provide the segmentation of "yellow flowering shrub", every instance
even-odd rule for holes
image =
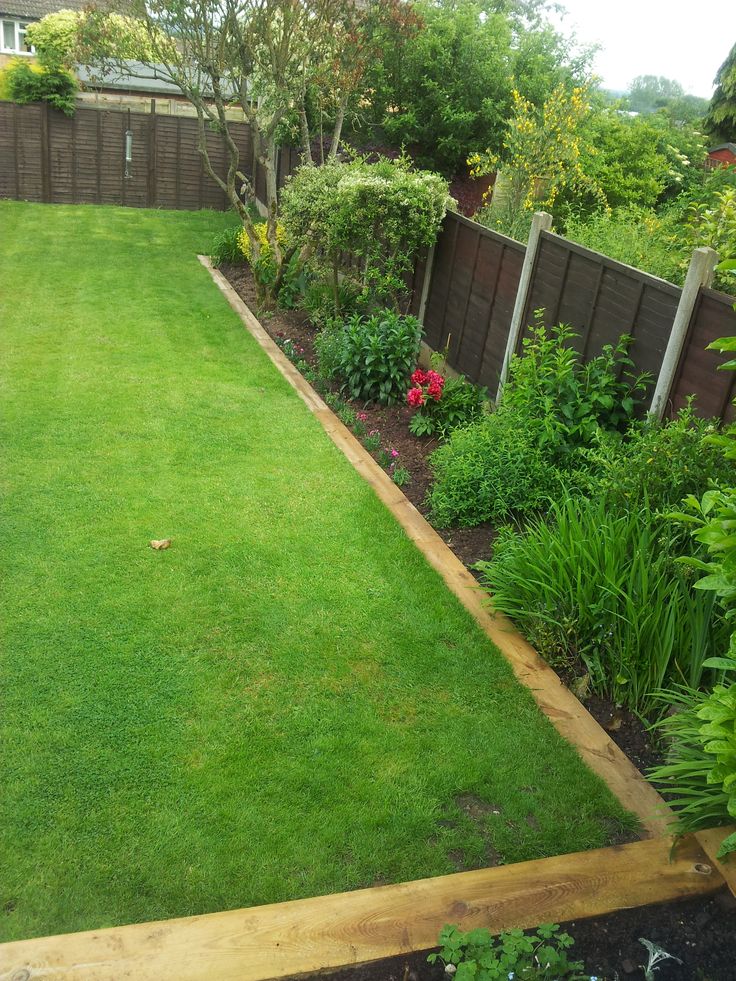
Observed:
[[[260,245],[260,258],[263,260],[270,260],[272,251],[267,235],[267,223],[264,221],[256,224],[257,235]],[[238,235],[238,245],[242,254],[247,262],[251,264],[251,252],[252,254],[251,242],[244,227]],[[276,235],[278,244],[283,247],[286,242],[286,233],[283,224],[277,221],[276,230]]]

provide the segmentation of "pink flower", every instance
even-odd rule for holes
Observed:
[[[427,380],[427,375],[421,369],[417,368],[411,376],[411,381],[417,386],[423,385]]]
[[[427,374],[426,382],[429,382],[430,388],[434,385],[438,386],[440,389],[444,386],[445,380],[443,376],[438,373],[434,371],[430,370]]]
[[[399,456],[399,452],[395,449],[392,449],[391,451],[391,455],[394,459],[398,457]]]
[[[410,388],[407,394],[407,401],[410,406],[417,407],[424,404],[424,395],[420,387]]]
[[[365,412],[359,412],[357,415],[358,420],[362,422],[366,422],[368,419],[368,414]]]

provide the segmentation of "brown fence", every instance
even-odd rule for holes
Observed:
[[[543,310],[543,322],[548,326],[560,323],[569,324],[578,335],[573,344],[585,358],[595,357],[607,343],[615,345],[623,333],[633,337],[630,354],[638,370],[649,372],[656,378],[660,368],[681,294],[678,287],[548,232],[543,232],[534,267],[531,286],[524,314],[524,325],[534,322],[534,311]]]
[[[630,355],[638,371],[648,371],[656,382],[663,360],[682,293],[679,287],[592,251],[549,232],[542,232],[532,270],[517,351],[535,318],[535,311],[541,310],[544,324],[568,323],[578,334],[573,343],[586,359],[597,355],[606,344],[615,344],[623,333],[633,337]],[[449,365],[496,394],[526,251],[526,247],[457,214],[447,214],[436,245],[424,316],[425,338],[430,347],[441,350],[449,341]],[[689,394],[696,394],[696,408],[702,415],[729,418],[734,414],[731,401],[736,394],[736,374],[715,370],[726,358],[703,349],[719,336],[736,335],[735,299],[711,289],[700,289],[667,405],[669,413],[680,408]]]
[[[79,107],[72,118],[50,109],[47,104],[18,105],[0,101],[0,197],[52,203],[94,203],[193,210],[204,208],[224,210],[230,207],[223,192],[205,172],[198,149],[198,122],[190,118]],[[244,170],[251,172],[252,145],[248,125],[231,122],[231,130],[238,145]],[[220,135],[212,131],[206,138],[214,171],[224,175],[227,166],[225,144]],[[125,177],[125,130],[132,130],[132,163]]]
[[[697,394],[696,406],[700,414],[709,417],[719,417],[731,423],[736,415],[733,404],[736,393],[736,372],[718,370],[719,366],[733,356],[719,354],[705,349],[712,341],[725,336],[736,336],[736,313],[733,308],[735,298],[711,289],[701,289],[690,322],[683,350],[674,379],[670,394],[671,410],[676,411],[684,405],[689,395]]]
[[[495,392],[507,339],[525,251],[524,246],[457,214],[448,214],[436,246],[424,320],[426,344],[438,351],[449,344],[449,363],[476,383],[487,385]]]

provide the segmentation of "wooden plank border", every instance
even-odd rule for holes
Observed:
[[[338,419],[273,341],[239,295],[207,257],[199,256],[200,260],[248,330],[319,420],[330,437],[373,489],[484,632],[510,663],[519,681],[528,688],[542,710],[565,739],[572,744],[589,767],[600,776],[623,805],[641,820],[644,838],[666,834],[672,815],[663,800],[580,702],[562,683],[557,675],[503,615],[489,611],[486,594],[474,578],[437,533],[352,434]]]
[[[671,860],[669,839],[656,839],[632,844],[398,884],[259,907],[9,943],[0,946],[0,981],[119,981],[125,977],[141,981],[265,981],[352,965],[434,947],[442,925],[452,921],[465,929],[484,925],[495,932],[604,914],[619,909],[708,894],[723,883],[719,875],[702,862],[700,849],[693,840],[684,841]]]

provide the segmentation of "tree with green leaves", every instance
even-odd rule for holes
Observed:
[[[711,100],[704,122],[704,127],[707,133],[717,142],[731,142],[736,141],[736,44],[734,44],[726,59],[720,67],[714,81],[716,88]]]
[[[133,17],[146,42],[137,53],[138,66],[114,45],[118,25],[107,9],[86,13],[78,47],[79,58],[102,73],[146,74],[154,67],[158,76],[176,86],[195,108],[199,126],[198,148],[207,174],[222,190],[244,224],[254,265],[258,263],[264,241],[254,217],[255,189],[231,129],[230,106],[239,107],[251,129],[256,157],[265,171],[267,218],[267,240],[275,272],[273,280],[259,284],[264,302],[272,302],[278,293],[291,252],[284,250],[277,234],[278,210],[276,162],[280,131],[289,114],[302,105],[306,89],[323,81],[331,65],[333,89],[356,89],[362,76],[345,68],[358,46],[368,19],[395,0],[377,0],[370,8],[345,0],[186,0],[125,0],[125,15]],[[211,129],[222,134],[227,152],[227,170],[223,176],[214,169],[206,136]],[[342,123],[339,112],[333,140],[338,142]]]
[[[679,82],[662,76],[648,75],[641,75],[633,79],[628,92],[628,99],[631,110],[642,113],[653,112],[664,107],[671,101],[683,97],[685,93]]]
[[[383,57],[369,72],[371,96],[369,114],[394,146],[406,146],[421,165],[451,175],[463,170],[467,156],[491,148],[495,153],[501,150],[508,119],[512,113],[514,88],[536,105],[541,105],[560,82],[571,86],[586,73],[588,56],[553,30],[543,19],[547,3],[527,3],[480,0],[419,0],[413,7],[420,22],[410,44],[397,43],[388,35],[384,38]]]

